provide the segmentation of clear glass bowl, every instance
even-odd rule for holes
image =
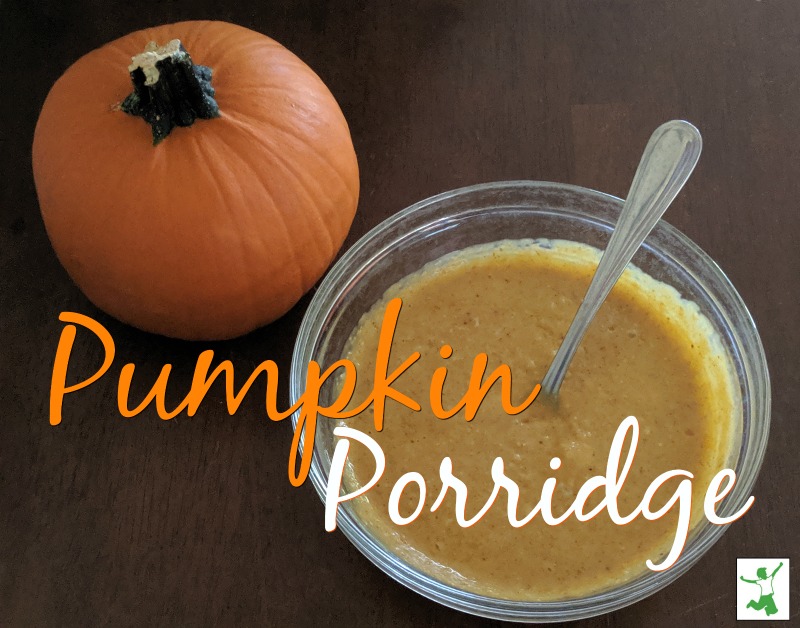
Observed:
[[[536,238],[567,239],[604,249],[622,206],[621,199],[595,191],[570,185],[540,182],[511,181],[478,185],[443,193],[413,205],[375,227],[355,244],[330,271],[316,293],[303,320],[294,350],[289,391],[293,404],[305,390],[307,364],[314,359],[324,367],[342,357],[344,345],[360,319],[393,283],[446,254],[477,244],[506,239]],[[728,466],[736,471],[737,483],[718,511],[723,517],[739,510],[750,495],[766,449],[770,417],[770,386],[763,348],[754,324],[742,300],[715,262],[683,234],[662,221],[658,224],[632,262],[653,277],[676,288],[683,297],[696,303],[718,332],[734,366],[742,403],[740,448],[734,452]],[[574,620],[609,612],[648,597],[682,575],[718,540],[728,526],[711,525],[704,519],[692,532],[679,561],[666,572],[647,572],[620,587],[578,599],[549,602],[513,601],[482,596],[441,583],[404,562],[374,538],[369,529],[363,526],[347,502],[343,503],[338,513],[338,528],[370,560],[394,579],[432,600],[464,612],[495,619],[544,622]],[[321,418],[317,430],[310,478],[319,495],[324,498],[334,442],[332,421]],[[330,403],[333,390],[323,390],[321,402]]]

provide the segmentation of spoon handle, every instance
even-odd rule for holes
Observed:
[[[656,129],[646,146],[616,226],[585,296],[542,382],[542,391],[545,395],[556,396],[572,359],[589,325],[610,291],[635,253],[688,179],[700,156],[702,141],[699,131],[688,122],[678,120],[665,123]]]

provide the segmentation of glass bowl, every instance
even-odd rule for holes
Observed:
[[[305,390],[307,364],[314,359],[324,367],[342,357],[345,344],[360,319],[392,284],[437,258],[473,245],[507,239],[540,238],[574,240],[604,250],[623,204],[619,198],[576,186],[543,182],[509,181],[479,185],[447,192],[421,201],[391,217],[362,237],[333,267],[317,291],[302,322],[293,355],[290,380],[291,403],[295,403]],[[750,495],[766,449],[770,417],[769,377],[763,350],[755,325],[737,292],[713,260],[684,235],[661,220],[635,256],[633,263],[652,277],[674,287],[685,298],[695,303],[716,329],[731,360],[741,397],[740,446],[733,451],[728,466],[737,472],[735,488],[723,501],[717,513],[726,517],[741,509]],[[444,584],[409,565],[381,544],[346,502],[339,506],[338,528],[372,562],[397,581],[432,600],[461,611],[493,619],[544,622],[574,620],[610,612],[648,597],[682,575],[719,539],[727,527],[714,525],[704,519],[693,529],[678,563],[664,572],[648,571],[621,586],[582,598],[551,602],[517,601],[485,597]],[[321,417],[317,427],[310,478],[323,500],[334,446],[333,421]],[[321,405],[329,404],[335,391],[330,387],[322,390]]]

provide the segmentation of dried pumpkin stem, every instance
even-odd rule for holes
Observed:
[[[134,90],[122,103],[120,107],[126,113],[141,117],[151,125],[154,145],[158,144],[177,126],[187,127],[192,125],[196,119],[210,119],[220,116],[219,107],[214,99],[215,91],[211,84],[212,68],[193,64],[190,56],[179,40],[175,39],[160,47],[151,41],[144,51],[133,58],[129,70]]]

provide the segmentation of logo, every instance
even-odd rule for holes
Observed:
[[[790,616],[789,602],[789,559],[767,558],[739,558],[737,562],[737,620],[788,620]]]

